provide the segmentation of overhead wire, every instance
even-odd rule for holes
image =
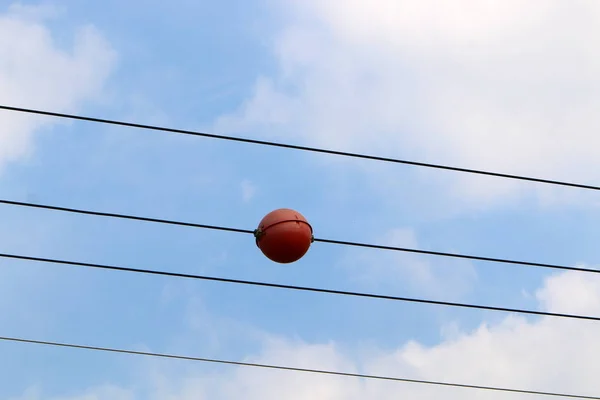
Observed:
[[[555,185],[599,191],[599,186],[547,179],[473,169],[437,164],[413,161],[401,159],[327,149],[254,139],[203,132],[171,128],[154,125],[142,124],[110,119],[98,118],[72,114],[53,112],[28,108],[0,105],[0,109],[10,111],[48,116],[76,120],[129,127],[202,137],[275,147],[327,154],[348,157],[364,159],[429,168],[445,170],[457,172],[491,176],[509,179]]]
[[[118,348],[84,345],[60,342],[36,340],[14,337],[0,336],[0,340],[6,341],[66,348],[78,349],[123,354],[191,361],[209,363],[213,363],[267,369],[346,377],[367,379],[372,380],[388,381],[459,388],[535,395],[581,399],[600,400],[600,397],[594,396],[555,392],[521,389],[493,386],[488,386],[439,381],[416,379],[379,375],[354,373],[319,369],[294,367],[261,363],[256,363],[179,355],[144,351],[129,350]]]
[[[416,303],[455,307],[532,315],[583,320],[600,321],[600,317],[575,314],[559,313],[513,308],[491,306],[467,303],[454,302],[376,294],[363,292],[349,291],[321,288],[256,281],[184,273],[145,269],[76,261],[51,258],[46,258],[16,254],[0,253],[0,258],[4,258],[36,262],[60,264],[80,267],[156,275],[228,283],[300,291],[357,297]]]
[[[496,258],[466,254],[435,251],[404,247],[375,244],[320,238],[316,237],[313,241],[329,244],[384,250],[405,252],[442,257],[465,259],[476,261],[482,261],[552,269],[565,270],[589,273],[600,273],[600,270],[589,268],[537,262],[526,261],[503,258]],[[19,201],[4,199],[0,199],[0,204],[65,212],[86,215],[131,220],[154,223],[165,224],[189,227],[224,231],[247,234],[254,234],[253,230],[244,229],[172,220],[130,215],[126,214],[90,210]]]
[[[467,173],[593,190],[600,190],[600,186],[553,180],[427,163],[349,152],[222,135],[114,120],[0,105],[0,109],[11,111],[145,129],[226,140],[335,155]],[[583,319],[599,321],[600,317],[529,310],[440,301],[346,291],[251,281],[132,268],[10,254],[0,254],[0,257],[40,262],[64,264],[77,266],[187,278],[304,291],[430,304],[555,317]],[[0,337],[0,340],[11,341],[121,353],[199,361],[257,367],[375,379],[489,390],[563,397],[589,399],[600,399],[599,397],[495,387],[420,380],[300,368],[192,357],[100,347],[76,345],[64,343],[31,340],[19,338]],[[592,269],[551,264],[432,251],[317,238],[316,242],[398,251],[440,256],[567,270],[596,273],[600,271]],[[0,200],[0,203],[93,215],[200,228],[213,229],[241,233],[253,233],[253,230],[242,229],[112,213],[109,213],[4,200]]]

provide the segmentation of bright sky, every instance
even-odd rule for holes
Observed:
[[[372,0],[206,1],[174,0],[84,2],[67,0],[56,2],[0,3],[0,104],[212,132],[598,185],[600,136],[600,2],[593,0]],[[318,237],[599,268],[600,198],[597,192],[520,182],[177,135],[0,111],[0,198],[252,229],[268,211],[282,207],[296,208],[309,219]],[[2,259],[0,263],[0,335],[312,368],[600,396],[599,323],[536,317],[233,285]],[[600,280],[595,275],[392,253],[315,243],[304,259],[287,266],[268,261],[247,235],[0,206],[0,252],[301,285],[600,316]],[[0,342],[0,399],[21,400],[261,399],[265,400],[462,399],[523,399],[536,397],[274,371]]]

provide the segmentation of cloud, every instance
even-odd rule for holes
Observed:
[[[54,4],[48,4],[28,5],[20,3],[13,3],[8,8],[8,13],[12,15],[16,15],[25,20],[35,20],[42,21],[45,19],[58,17],[65,12],[65,8]]]
[[[343,349],[334,342],[324,343],[308,343],[300,340],[271,336],[262,336],[262,349],[244,360],[251,362],[422,379],[590,395],[597,395],[597,372],[600,368],[600,359],[589,356],[600,351],[600,345],[597,340],[600,330],[598,323],[546,317],[534,320],[509,315],[494,324],[483,323],[471,332],[462,332],[453,324],[453,334],[436,345],[427,346],[414,341],[404,343],[394,350]],[[123,399],[168,398],[173,400],[202,399],[229,399],[238,398],[267,400],[292,399],[340,400],[374,398],[385,400],[401,397],[427,399],[477,399],[483,396],[493,399],[530,399],[531,395],[514,395],[453,388],[361,380],[350,378],[239,367],[199,372],[195,364],[189,363],[188,373],[148,377],[148,382],[137,382],[136,387],[144,386],[152,396],[137,394],[130,398],[130,393],[111,388],[116,393],[121,393]],[[540,308],[554,312],[562,312],[600,314],[600,278],[573,272],[566,272],[548,277],[536,295]],[[73,397],[68,399],[104,399],[99,395],[94,396],[91,391],[84,397]],[[41,397],[30,396],[23,399],[34,400]],[[63,397],[49,397],[63,400]]]
[[[600,55],[592,38],[600,37],[600,2],[581,0],[565,1],[474,0],[444,1],[378,0],[373,2],[308,0],[292,2],[293,6],[280,10],[286,25],[273,41],[273,54],[279,66],[277,74],[257,78],[254,94],[233,113],[220,118],[216,125],[223,130],[252,130],[259,134],[323,146],[475,168],[581,182],[600,181],[600,171],[596,150],[600,145],[598,110],[600,106]],[[492,206],[522,199],[539,185],[489,178],[441,173],[422,176],[440,185],[458,204]]]
[[[483,323],[470,333],[458,333],[436,345],[426,346],[413,341],[404,344],[394,351],[378,351],[360,362],[354,355],[346,354],[333,344],[319,345],[289,342],[270,344],[261,356],[251,359],[257,362],[285,363],[290,365],[376,374],[455,382],[587,394],[593,394],[597,388],[595,373],[600,367],[600,360],[586,355],[596,353],[600,348],[596,339],[600,331],[598,324],[552,318],[543,318],[532,322],[520,317],[508,316],[498,323],[492,324]],[[273,380],[280,383],[288,382],[287,391],[277,385],[266,385],[267,378],[283,377],[283,372],[279,375],[262,372],[263,380],[252,381],[260,372],[240,370],[236,372],[253,398],[272,399],[310,387],[318,394],[314,398],[327,400],[361,398],[395,399],[402,395],[410,398],[435,399],[439,398],[474,399],[485,393],[486,398],[528,398],[532,396],[497,394],[457,389],[374,382],[367,383],[356,380],[325,380],[318,382],[318,378],[289,374],[286,380]],[[552,312],[590,313],[597,316],[600,312],[600,278],[587,276],[572,271],[548,277],[537,295],[540,307]],[[257,382],[254,386],[246,382]]]
[[[38,7],[15,4],[0,16],[0,104],[20,107],[45,109],[57,112],[74,112],[85,102],[96,98],[101,95],[104,86],[115,65],[116,53],[95,27],[89,25],[80,27],[74,35],[72,48],[68,50],[60,48],[53,38],[52,32],[43,23],[46,18],[56,17],[59,11],[49,6]],[[60,122],[46,117],[38,117],[1,110],[3,124],[0,128],[0,170],[8,163],[31,155],[33,132],[43,127],[47,127]]]
[[[447,297],[455,298],[464,296],[472,290],[477,277],[476,271],[471,263],[463,260],[425,258],[419,255],[405,252],[385,251],[375,252],[369,249],[356,250],[350,249],[347,256],[339,264],[354,280],[378,290],[401,288],[420,296]],[[407,228],[397,228],[389,231],[384,235],[372,242],[388,246],[417,249],[421,249],[414,230]]]
[[[242,198],[244,202],[248,202],[253,199],[256,194],[257,190],[257,187],[251,181],[247,180],[243,180],[241,184],[242,196]]]
[[[135,400],[135,395],[133,391],[128,389],[124,389],[113,385],[104,385],[97,387],[91,388],[80,394],[69,396],[65,396],[49,397],[41,394],[44,392],[38,387],[34,387],[27,389],[23,395],[17,398],[8,400],[39,400],[43,399],[50,400]]]
[[[546,310],[554,312],[563,313],[574,312],[571,310],[577,310],[580,314],[600,315],[600,279],[591,279],[588,275],[580,273],[568,273],[570,274],[556,275],[548,278],[545,286],[536,292],[536,296]]]

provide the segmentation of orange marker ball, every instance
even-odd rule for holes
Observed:
[[[264,255],[271,260],[278,263],[291,263],[297,261],[305,255],[314,239],[311,226],[303,215],[293,209],[281,208],[273,211],[266,215],[260,222],[258,227],[254,232],[256,239],[256,243]]]

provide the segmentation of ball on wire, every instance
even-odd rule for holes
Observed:
[[[304,216],[295,210],[285,208],[281,208],[268,213],[260,222],[258,227],[254,232],[257,245],[265,256],[271,260],[278,263],[291,263],[297,261],[305,255],[314,239],[312,228]]]

